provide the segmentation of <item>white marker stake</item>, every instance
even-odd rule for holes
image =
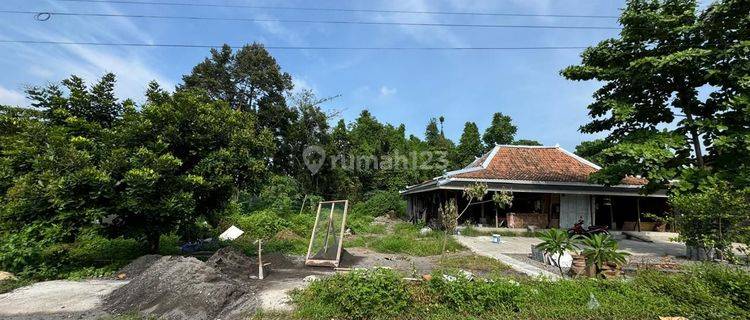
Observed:
[[[262,253],[262,240],[259,239],[258,242],[258,271],[259,273],[258,278],[261,280],[265,279],[264,278],[263,272]]]

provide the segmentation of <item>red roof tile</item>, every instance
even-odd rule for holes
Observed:
[[[463,178],[513,180],[555,182],[578,182],[587,183],[589,175],[599,170],[599,167],[558,147],[518,146],[496,146],[493,150],[484,155],[462,170],[452,173],[448,173],[450,177]],[[640,185],[645,184],[645,179],[630,177],[623,180],[624,184]],[[491,157],[488,163],[484,160]],[[485,163],[486,167],[482,168]]]

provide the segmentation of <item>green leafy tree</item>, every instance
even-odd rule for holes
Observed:
[[[746,145],[746,136],[738,133],[747,122],[741,98],[742,78],[747,76],[747,63],[746,44],[748,26],[747,4],[743,1],[717,1],[700,15],[695,0],[660,1],[656,0],[630,0],[619,19],[623,27],[620,37],[606,40],[584,51],[581,65],[571,66],[561,72],[569,80],[599,80],[604,84],[594,95],[595,101],[588,106],[592,121],[580,128],[583,133],[609,132],[606,142],[610,145],[600,153],[599,160],[605,167],[592,178],[599,183],[615,184],[628,175],[638,175],[647,178],[651,190],[665,186],[680,175],[682,168],[691,167],[734,171],[736,177],[736,165],[714,166],[721,155],[717,149],[725,142],[733,147]],[[708,99],[699,98],[699,89],[708,94]],[[724,117],[731,113],[732,121]]]
[[[255,124],[256,118],[253,114],[232,109],[225,102],[213,102],[202,95],[189,92],[179,92],[162,102],[144,105],[140,112],[133,110],[127,112],[120,126],[116,127],[113,136],[114,140],[120,142],[120,147],[114,149],[104,165],[111,170],[112,176],[116,181],[116,210],[113,231],[131,236],[144,235],[153,251],[158,249],[160,235],[175,231],[186,230],[200,218],[212,223],[218,222],[217,218],[232,196],[240,190],[257,191],[268,172],[267,158],[272,147],[271,135],[267,130],[257,131]]]
[[[707,110],[712,111],[711,115],[701,120],[701,132],[712,144],[706,144],[706,148],[709,153],[710,170],[722,180],[730,182],[731,187],[739,189],[750,187],[750,136],[748,128],[750,127],[750,57],[747,53],[750,49],[750,44],[747,40],[750,33],[750,3],[742,0],[726,0],[713,2],[702,14],[697,24],[706,54],[706,63],[708,71],[707,82],[713,90],[709,93],[705,103]]]
[[[464,167],[473,161],[477,157],[481,156],[484,150],[477,125],[472,122],[466,122],[459,144],[456,149],[454,155],[454,165],[457,167]]]
[[[486,148],[488,150],[499,144],[511,144],[514,140],[515,135],[517,131],[517,127],[513,125],[511,117],[498,112],[493,115],[491,124],[485,131],[482,137]]]
[[[703,249],[707,251],[717,249],[725,258],[734,258],[733,243],[744,244],[743,249],[747,250],[750,246],[750,189],[738,191],[730,187],[727,182],[721,181],[711,177],[712,185],[704,185],[700,193],[693,193],[675,194],[670,197],[670,204],[678,214],[676,221],[680,234],[678,239],[686,243],[690,247]]]
[[[574,153],[579,156],[594,163],[601,165],[604,165],[604,156],[602,153],[609,148],[613,146],[612,144],[603,139],[596,139],[591,141],[583,141],[578,145],[576,147]]]
[[[535,140],[525,139],[520,139],[512,142],[512,145],[534,146],[541,146],[544,145]]]
[[[254,123],[258,129],[268,128],[273,136],[276,146],[272,163],[274,172],[285,174],[294,174],[286,171],[299,155],[293,153],[293,147],[289,145],[294,121],[297,117],[296,110],[287,106],[285,94],[293,88],[291,76],[282,70],[275,59],[262,44],[255,43],[245,46],[233,52],[230,46],[225,44],[221,49],[211,49],[211,56],[195,66],[190,74],[183,76],[183,84],[177,87],[178,91],[195,90],[205,91],[213,101],[226,101],[233,109],[254,113],[257,119]]]

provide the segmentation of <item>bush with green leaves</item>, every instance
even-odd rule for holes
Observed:
[[[396,191],[376,191],[369,194],[366,201],[355,204],[352,211],[361,214],[375,217],[387,214],[390,212],[394,212],[396,217],[404,217],[406,206],[406,202],[400,194]]]
[[[269,239],[278,233],[280,231],[292,227],[292,224],[288,221],[282,218],[272,210],[268,209],[254,212],[247,215],[236,215],[229,218],[232,223],[245,232],[243,235],[252,239]]]
[[[459,273],[446,276],[442,274],[433,274],[433,278],[428,283],[432,293],[438,300],[450,308],[463,314],[474,315],[479,315],[493,311],[515,311],[518,307],[518,302],[521,291],[519,283],[509,279],[497,279],[485,280],[483,279],[471,280]]]
[[[314,319],[328,319],[332,318],[349,319],[391,319],[396,317],[409,307],[411,302],[407,284],[400,275],[389,269],[378,268],[371,270],[356,270],[349,273],[335,275],[322,281],[312,282],[309,287],[293,294],[293,299],[299,306],[298,312],[307,318]],[[321,317],[319,312],[322,308],[327,313]]]
[[[750,319],[750,306],[747,302],[750,288],[750,275],[746,270],[713,264],[702,264],[687,268],[684,273],[665,273],[654,270],[639,271],[631,280],[586,278],[572,280],[568,279],[551,282],[538,279],[497,277],[489,281],[477,279],[470,281],[457,274],[453,275],[455,280],[444,279],[441,274],[434,274],[430,281],[414,283],[408,286],[408,296],[398,298],[410,302],[406,307],[383,315],[357,313],[368,309],[369,300],[360,304],[357,298],[347,302],[335,299],[350,283],[342,282],[338,276],[325,279],[310,286],[315,290],[303,289],[295,295],[298,309],[293,316],[305,319],[350,319],[349,310],[355,310],[358,318],[419,319],[605,319],[631,320],[655,319],[659,317],[680,316],[692,319]],[[356,287],[370,287],[375,284],[368,277],[356,277]],[[592,297],[598,301],[597,305],[589,306]],[[340,304],[346,303],[346,310]]]
[[[583,247],[581,254],[585,256],[587,265],[596,265],[597,270],[601,270],[605,265],[612,264],[619,266],[623,266],[626,262],[626,257],[630,255],[628,252],[618,250],[619,246],[616,240],[608,234],[593,234],[581,237],[581,244]]]
[[[736,190],[723,183],[717,183],[702,187],[698,193],[686,193],[674,195],[670,198],[670,204],[678,214],[676,221],[680,234],[678,239],[693,247],[709,250],[714,248],[720,251],[727,257],[733,257],[732,242],[738,242],[750,246],[750,198],[750,189],[744,190]]]

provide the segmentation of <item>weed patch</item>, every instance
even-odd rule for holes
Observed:
[[[513,280],[503,277],[471,281],[455,274],[454,278],[446,279],[440,274],[434,274],[431,281],[406,285],[406,297],[403,292],[403,281],[391,277],[392,285],[397,285],[395,310],[372,309],[370,304],[374,302],[363,297],[353,297],[344,288],[351,285],[360,296],[363,292],[378,292],[376,288],[383,288],[385,278],[375,278],[361,274],[347,276],[346,281],[342,281],[342,276],[336,276],[316,283],[308,289],[297,292],[295,301],[300,308],[293,316],[308,319],[360,319],[364,318],[417,319],[617,319],[624,320],[656,319],[660,316],[681,316],[691,319],[749,319],[750,315],[745,300],[750,289],[750,275],[744,270],[712,265],[703,265],[687,269],[685,274],[666,274],[653,271],[640,272],[631,280],[574,279],[551,282],[532,279]],[[382,314],[347,313],[350,310],[381,310]],[[592,304],[592,296],[597,302]],[[404,301],[409,303],[402,308]]]

